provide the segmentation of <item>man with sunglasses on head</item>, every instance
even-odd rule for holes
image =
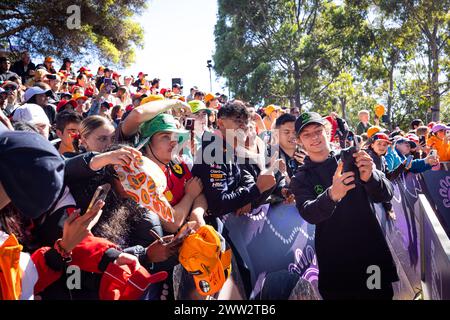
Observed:
[[[3,84],[2,88],[5,92],[1,95],[7,99],[5,99],[6,103],[3,110],[6,116],[10,116],[19,105],[18,94],[18,85],[14,82],[10,81],[7,81]]]
[[[296,205],[300,214],[307,222],[316,225],[315,236],[315,248],[320,272],[319,279],[319,291],[324,299],[392,299],[393,293],[392,282],[398,281],[396,267],[375,213],[374,203],[390,201],[393,195],[393,186],[380,170],[376,170],[372,159],[366,152],[357,150],[352,154],[344,150],[339,153],[331,151],[325,125],[328,122],[315,112],[305,112],[295,122],[297,141],[308,154],[291,183],[290,188],[296,199]],[[349,164],[353,164],[353,169],[345,172]]]

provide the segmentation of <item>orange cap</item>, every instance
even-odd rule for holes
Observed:
[[[204,98],[204,102],[206,103],[215,99],[216,98],[215,95],[211,94],[213,93],[208,93]]]
[[[77,93],[73,95],[71,100],[74,100],[75,101],[79,99],[83,99],[85,102],[88,98],[88,97],[83,95],[79,93]]]
[[[146,103],[158,100],[164,100],[164,96],[160,94],[155,94],[157,95],[152,94],[142,99],[140,105],[142,105]]]
[[[378,126],[372,126],[367,130],[367,134],[368,138],[370,138],[375,134],[382,131],[382,128]]]
[[[212,295],[220,291],[223,285],[231,272],[231,260],[232,256],[231,249],[226,249],[226,245],[225,241],[212,226],[206,225],[199,228],[196,233],[190,235],[184,240],[179,253],[179,261],[183,266],[193,277],[198,293],[204,296]]]

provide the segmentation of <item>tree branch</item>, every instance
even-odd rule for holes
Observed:
[[[33,25],[32,24],[31,22],[27,22],[25,23],[24,23],[15,28],[11,29],[10,30],[0,34],[0,39],[8,37],[17,33],[20,31],[24,30]]]

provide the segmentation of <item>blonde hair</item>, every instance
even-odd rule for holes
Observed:
[[[427,126],[418,126],[420,127],[416,128],[416,134],[419,136],[427,136],[430,130],[429,129]]]
[[[86,138],[95,130],[103,126],[112,126],[112,123],[106,118],[102,116],[97,115],[93,115],[86,118],[81,122],[79,130],[81,138]]]

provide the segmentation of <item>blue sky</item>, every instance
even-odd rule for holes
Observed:
[[[214,27],[216,22],[217,0],[149,0],[147,10],[135,19],[141,24],[145,32],[144,41],[144,49],[136,51],[136,58],[135,63],[125,70],[121,70],[121,74],[132,74],[136,76],[139,70],[149,74],[148,78],[157,77],[161,79],[161,87],[171,87],[171,78],[182,78],[184,87],[184,94],[188,94],[188,89],[194,85],[205,91],[209,91],[209,73],[206,60],[212,59],[214,48]],[[212,70],[213,89],[214,93],[218,91],[228,93],[223,88],[223,80],[216,81],[216,76]]]

